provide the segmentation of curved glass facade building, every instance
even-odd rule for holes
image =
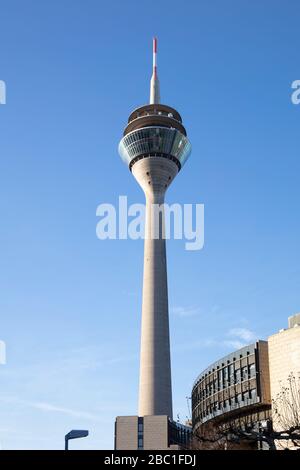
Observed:
[[[193,386],[192,393],[192,412],[193,430],[197,429],[197,427],[213,420],[221,422],[242,416],[256,416],[260,414],[265,420],[268,416],[271,408],[268,351],[268,343],[265,341],[259,341],[234,352],[215,362],[201,373],[196,380]]]

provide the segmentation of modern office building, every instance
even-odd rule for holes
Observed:
[[[264,341],[259,341],[234,352],[215,362],[200,374],[193,385],[192,394],[192,415],[193,429],[196,433],[198,427],[208,422],[222,422],[231,421],[242,416],[248,421],[265,420],[269,418],[271,406],[269,371],[268,350],[268,343]]]
[[[145,426],[149,420],[155,422],[158,427],[163,420],[164,433],[169,427],[168,420],[172,420],[172,395],[168,303],[167,268],[164,229],[164,203],[166,191],[185,163],[191,151],[191,147],[180,115],[174,108],[160,103],[160,91],[157,70],[157,40],[153,39],[153,71],[150,87],[150,103],[135,110],[131,113],[124,131],[124,135],[119,145],[119,154],[144,192],[146,201],[146,208],[142,313],[140,363],[139,398],[138,417],[146,419]],[[125,439],[129,438],[128,433],[137,417],[127,417],[127,426],[124,425],[124,418],[118,417],[116,427],[116,445],[118,449],[123,441],[120,435],[121,429],[127,429]],[[163,446],[171,441],[165,433]],[[135,434],[131,441],[137,443]],[[143,442],[148,440],[145,434]],[[157,428],[157,436],[161,432]],[[165,418],[150,418],[158,416]]]
[[[265,427],[272,431],[283,431],[282,422],[288,429],[289,423],[291,428],[299,424],[300,414],[300,392],[299,388],[300,378],[300,313],[288,318],[288,327],[269,337],[267,341],[259,341],[236,351],[215,362],[200,374],[193,385],[192,394],[192,424],[194,436],[200,430],[205,430],[205,426],[212,425],[234,425],[239,421],[243,425],[248,424],[257,429]],[[275,440],[275,445],[279,448],[293,448],[293,443],[285,440],[280,442]],[[285,399],[290,399],[289,405],[284,408],[284,401],[277,400],[284,390]],[[290,392],[291,386],[290,377],[294,377],[292,394]],[[277,419],[278,414],[275,409],[280,411],[281,421]]]

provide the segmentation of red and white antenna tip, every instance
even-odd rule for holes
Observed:
[[[153,74],[156,78],[157,76],[157,39],[155,36],[153,39]]]
[[[157,51],[157,39],[155,36],[153,39],[153,53],[155,53],[156,55]]]

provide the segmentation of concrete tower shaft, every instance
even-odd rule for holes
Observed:
[[[178,172],[178,165],[171,160],[161,157],[149,157],[137,161],[132,169],[132,173],[144,191],[146,199],[146,212],[144,257],[141,341],[140,358],[139,407],[139,416],[156,415],[167,415],[172,419],[172,396],[169,328],[166,248],[164,235],[164,213],[155,210],[155,206],[163,210],[163,206],[166,189],[171,183]]]

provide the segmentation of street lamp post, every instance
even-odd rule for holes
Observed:
[[[89,435],[89,431],[87,430],[72,430],[67,434],[65,436],[65,450],[69,450],[68,448],[68,444],[69,440],[74,439],[86,437]]]

